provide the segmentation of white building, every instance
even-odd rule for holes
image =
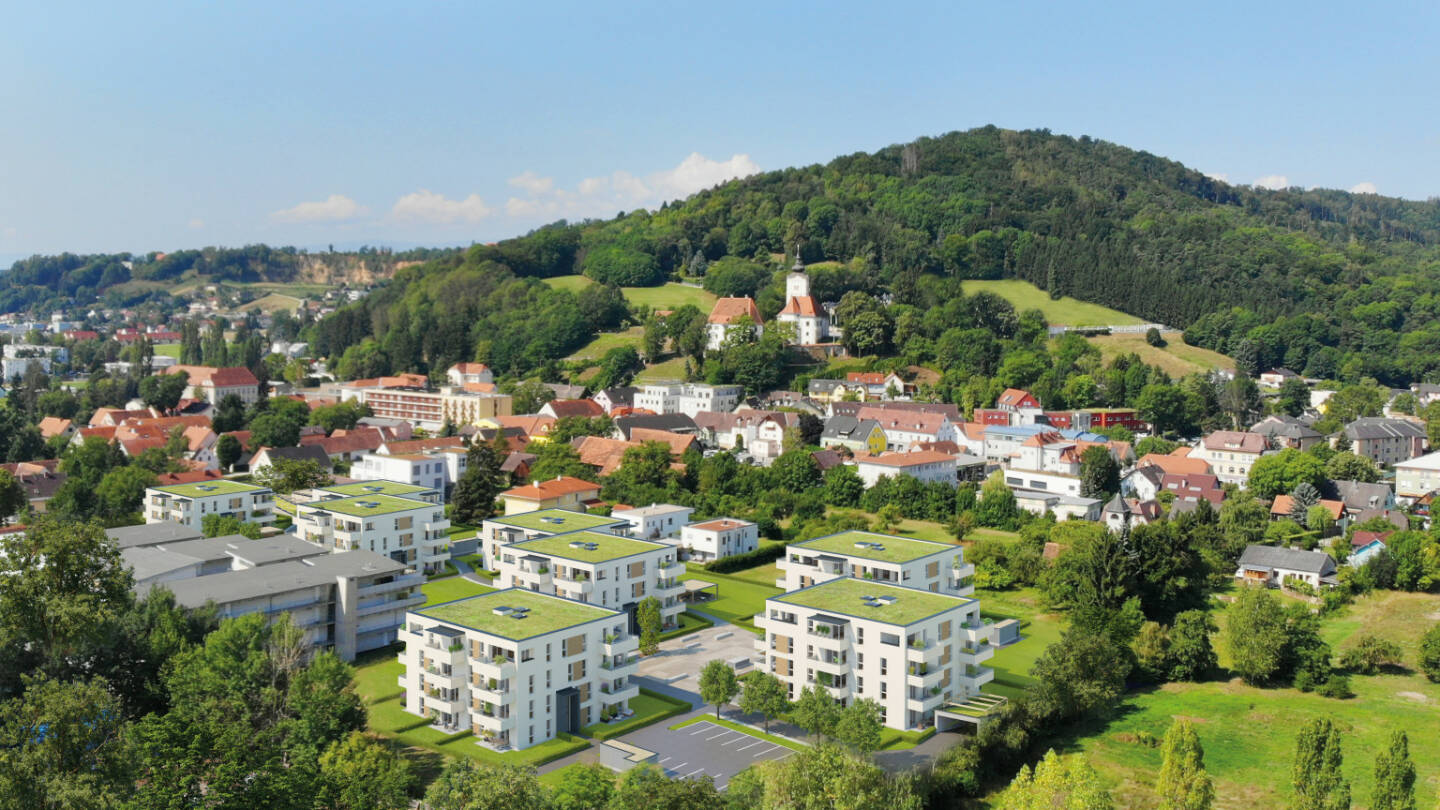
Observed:
[[[810,283],[802,262],[797,255],[795,263],[786,279],[786,303],[776,317],[776,322],[793,325],[794,331],[793,345],[813,345],[828,341],[831,337],[830,320],[822,305],[810,292]]]
[[[659,414],[682,413],[693,418],[700,412],[729,413],[737,407],[743,395],[743,387],[736,385],[711,385],[699,383],[677,383],[647,384],[634,395],[633,407]]]
[[[958,481],[958,463],[955,455],[935,451],[895,452],[874,456],[857,457],[856,472],[868,488],[872,486],[881,478],[907,475],[926,483],[938,482],[956,486]]]
[[[1338,584],[1336,576],[1337,567],[1334,560],[1324,552],[1270,546],[1248,545],[1241,555],[1235,577],[1245,583],[1272,586],[1283,586],[1287,579],[1302,581],[1311,587],[1317,589],[1324,585],[1332,586]]]
[[[375,480],[403,482],[444,493],[448,486],[456,482],[449,477],[445,455],[428,453],[385,455],[374,453],[364,453],[351,467],[350,477],[365,481]]]
[[[624,613],[525,590],[507,589],[409,612],[401,638],[405,643],[404,709],[432,720],[432,725],[448,732],[469,730],[478,744],[495,749],[524,749],[566,733],[575,733],[612,712],[628,711],[628,701],[639,693],[631,678],[636,670],[637,637],[627,631]]]
[[[707,320],[707,350],[713,351],[722,347],[732,332],[741,328],[742,322],[748,322],[751,336],[757,340],[763,330],[763,320],[753,299],[748,297],[735,298],[731,297],[724,297],[717,300]]]
[[[1259,458],[1269,452],[1267,440],[1261,434],[1239,431],[1216,431],[1206,436],[1190,456],[1208,463],[1212,471],[1222,483],[1234,483],[1243,487],[1247,483],[1250,470]]]
[[[204,516],[214,514],[235,518],[248,523],[268,524],[274,521],[274,494],[271,488],[222,479],[146,488],[144,511],[147,525],[171,520],[200,532]]]
[[[491,570],[496,568],[502,546],[530,539],[572,532],[589,530],[619,535],[625,534],[630,525],[628,520],[559,508],[551,508],[509,515],[493,517],[483,521],[478,537],[480,553]]]
[[[765,636],[754,643],[762,660],[756,668],[771,673],[787,685],[790,699],[798,698],[802,689],[816,683],[843,705],[860,698],[870,698],[882,706],[884,725],[899,729],[924,729],[934,723],[937,710],[978,694],[982,685],[993,679],[993,670],[980,664],[994,654],[990,641],[992,626],[982,622],[975,599],[846,577],[767,599],[764,614],[754,620]]]
[[[686,573],[674,546],[594,531],[580,531],[537,538],[501,546],[497,566],[500,575],[495,581],[496,586],[521,588],[620,610],[630,615],[632,632],[639,633],[636,615],[639,603],[652,595],[661,602],[662,623],[665,629],[675,628],[684,606],[679,598],[685,589],[680,578]]]
[[[758,550],[758,527],[755,523],[729,518],[720,518],[687,525],[681,530],[679,546],[692,560],[706,562]]]
[[[1394,464],[1395,476],[1395,497],[1413,500],[1440,489],[1440,451],[1421,456]]]
[[[859,408],[857,417],[862,420],[874,420],[885,434],[889,450],[903,451],[915,444],[956,441],[956,427],[945,414],[919,412],[867,406]]]
[[[678,537],[683,527],[689,523],[694,508],[671,504],[653,504],[647,507],[640,507],[612,510],[611,517],[629,521],[630,527],[627,532],[629,536],[647,540],[662,540]]]
[[[294,524],[297,535],[308,541],[339,552],[361,549],[380,554],[430,573],[441,571],[449,558],[448,539],[449,520],[445,516],[443,506],[412,498],[377,493],[295,504]]]
[[[789,592],[845,576],[934,592],[966,596],[973,594],[974,566],[963,563],[963,548],[953,544],[861,531],[847,531],[789,545],[777,566],[784,576],[775,584]]]
[[[447,380],[453,387],[462,388],[467,385],[480,385],[493,384],[494,378],[492,370],[483,363],[471,362],[453,364],[447,371]]]

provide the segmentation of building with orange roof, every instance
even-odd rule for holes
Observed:
[[[664,430],[638,427],[631,430],[630,441],[634,443],[640,443],[656,441],[666,444],[670,449],[672,456],[678,457],[690,449],[699,446],[696,437],[692,435],[684,435]]]
[[[794,329],[793,344],[803,346],[820,344],[831,340],[831,322],[828,314],[819,301],[811,294],[809,279],[799,255],[786,278],[786,297],[785,304],[776,317],[777,322],[791,325]]]
[[[176,365],[159,371],[164,374],[183,373],[187,375],[189,384],[183,395],[188,398],[203,398],[210,403],[218,405],[226,396],[234,395],[247,405],[255,403],[260,398],[259,381],[247,367],[217,367],[186,365]]]
[[[599,484],[568,476],[560,476],[554,479],[532,483],[501,492],[498,497],[504,505],[504,514],[508,516],[541,509],[562,508],[577,511],[585,511],[589,503],[598,501],[601,488]]]
[[[624,452],[633,447],[639,447],[640,443],[597,436],[581,436],[571,441],[578,454],[580,462],[596,469],[598,476],[607,476],[619,469]]]
[[[463,362],[452,365],[447,371],[447,378],[451,384],[457,387],[464,387],[471,384],[493,384],[494,380],[493,372],[486,364],[477,362]]]
[[[50,416],[42,419],[37,426],[43,438],[48,440],[58,436],[70,437],[74,431],[73,420]]]
[[[1136,467],[1154,466],[1159,468],[1166,474],[1188,475],[1201,474],[1211,474],[1210,465],[1202,458],[1193,458],[1186,455],[1147,453],[1136,461]]]
[[[681,529],[679,545],[689,560],[700,562],[707,562],[758,550],[758,525],[752,522],[726,517],[686,525]]]
[[[919,451],[910,453],[892,452],[877,455],[856,455],[857,473],[867,487],[874,486],[880,478],[906,475],[916,478],[923,483],[940,482],[955,486],[958,482],[958,464],[956,455],[932,451]]]
[[[757,339],[763,330],[763,319],[753,298],[747,297],[724,297],[717,300],[707,320],[708,340],[706,349],[713,350],[719,349],[733,330],[739,327],[739,322],[743,319],[747,320],[754,335]]]
[[[429,430],[440,430],[447,422],[453,426],[480,425],[510,414],[513,402],[511,395],[497,393],[493,390],[467,390],[468,386],[432,388],[424,374],[402,374],[394,376],[360,379],[342,384],[339,388],[341,399],[357,401],[369,406],[374,417],[406,421],[413,426]]]

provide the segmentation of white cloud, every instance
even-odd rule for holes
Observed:
[[[199,218],[191,218],[187,224],[190,229],[202,229],[205,225],[204,219]]]
[[[1230,181],[1227,173],[1216,172],[1214,173],[1205,173],[1205,175],[1211,179],[1221,182],[1229,183]]]
[[[435,224],[476,223],[492,215],[494,211],[475,193],[461,200],[453,200],[425,189],[398,198],[390,213],[397,219]]]
[[[667,200],[678,199],[729,180],[757,173],[762,169],[746,154],[737,154],[724,161],[712,160],[695,151],[673,168],[640,177],[622,169],[607,175],[584,178],[572,189],[556,188],[552,179],[529,171],[508,180],[509,184],[527,193],[523,196],[511,196],[504,205],[506,215],[520,218],[609,216],[640,207],[652,208]]]
[[[1261,188],[1273,190],[1282,190],[1290,186],[1288,178],[1284,175],[1267,175],[1256,179],[1252,185]]]
[[[368,209],[347,196],[336,194],[332,194],[323,201],[312,201],[302,202],[291,208],[273,212],[272,217],[280,221],[301,223],[314,222],[331,222],[353,219],[368,213]]]
[[[1378,194],[1377,186],[1372,182],[1367,181],[1356,184],[1349,189],[1351,193],[1360,194]]]

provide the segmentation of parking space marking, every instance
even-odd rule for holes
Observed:
[[[752,755],[752,758],[767,754],[772,751],[780,747],[772,744],[770,748],[756,753]]]
[[[707,723],[699,723],[694,731],[690,732],[691,736],[707,731],[714,727]]]
[[[723,730],[722,732],[711,737],[707,737],[706,740],[707,741],[713,740],[735,732],[728,730]]]
[[[691,773],[684,778],[689,778],[693,777],[698,774],[704,773],[704,768],[702,767]]]
[[[659,759],[659,764],[663,764],[671,759],[671,757],[666,757],[660,760]]]
[[[757,740],[748,745],[743,748],[738,749],[738,751],[743,751],[763,743],[763,740]]]

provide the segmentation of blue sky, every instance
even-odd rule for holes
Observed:
[[[23,3],[7,8],[0,31],[0,260],[36,252],[147,251],[220,244],[460,244],[504,238],[559,217],[604,216],[688,193],[736,174],[828,161],[833,156],[990,123],[1097,137],[1163,155],[1236,182],[1370,189],[1416,199],[1440,196],[1440,6],[1433,4],[1220,3],[1216,4],[886,3],[728,4],[374,3]]]

